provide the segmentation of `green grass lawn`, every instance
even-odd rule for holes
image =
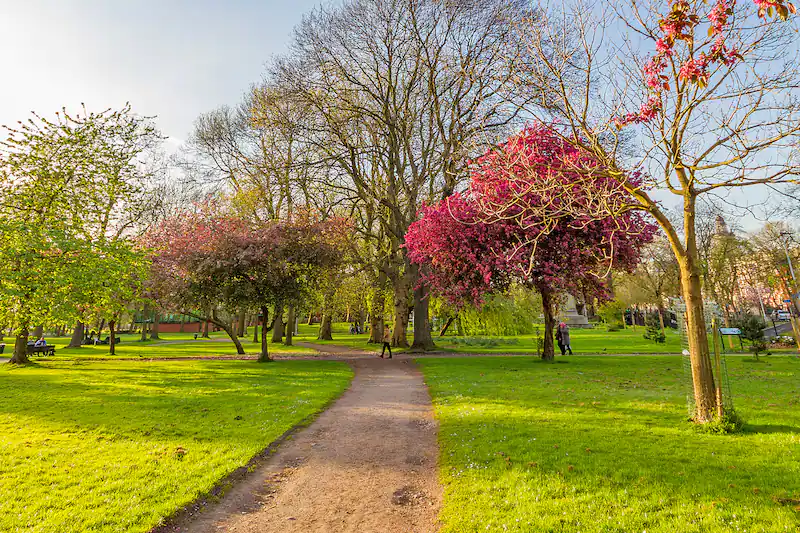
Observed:
[[[144,358],[155,357],[236,356],[237,352],[234,345],[223,331],[210,334],[211,339],[194,339],[192,334],[170,333],[160,335],[161,340],[141,342],[139,335],[120,335],[122,342],[115,346],[116,357],[121,358],[139,357]],[[46,337],[47,343],[56,346],[56,358],[92,358],[96,357],[109,358],[109,345],[90,345],[67,349],[70,340],[67,336],[58,338]],[[306,355],[317,353],[313,349],[296,346],[285,346],[279,343],[269,343],[269,353],[276,355]],[[247,354],[256,355],[261,351],[260,343],[253,343],[251,338],[240,339]],[[14,349],[8,339],[4,357]],[[36,360],[40,359],[37,355]]]
[[[39,532],[85,531],[102,532],[146,532],[162,519],[210,489],[216,482],[246,462],[291,427],[321,409],[347,387],[352,373],[344,363],[320,361],[288,361],[266,364],[244,361],[186,361],[180,362],[47,360],[24,368],[0,367],[0,524],[0,531]]]
[[[735,405],[748,424],[744,433],[730,436],[701,434],[686,421],[685,380],[680,360],[666,356],[637,357],[574,357],[553,365],[526,358],[423,359],[419,361],[432,394],[440,427],[441,478],[446,488],[442,514],[442,533],[490,531],[547,532],[800,532],[800,359],[781,356],[760,364],[739,356],[728,360]]]

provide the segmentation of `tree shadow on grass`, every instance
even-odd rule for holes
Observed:
[[[748,424],[746,422],[740,433],[751,434],[768,434],[777,433],[800,434],[800,427],[776,424]]]

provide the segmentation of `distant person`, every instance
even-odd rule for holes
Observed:
[[[383,345],[381,354],[381,358],[383,358],[386,351],[388,348],[389,354],[388,358],[392,359],[392,353],[390,344],[391,338],[391,330],[389,324],[385,324],[383,332]]]
[[[47,344],[45,339],[42,335],[36,342],[35,340],[34,346],[38,347],[43,346],[47,346]]]
[[[570,355],[573,355],[570,342],[570,336],[569,327],[566,323],[562,322],[558,324],[556,335],[556,339],[562,355],[566,355],[567,351],[568,351]]]

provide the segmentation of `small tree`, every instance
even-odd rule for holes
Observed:
[[[767,347],[764,334],[764,328],[766,328],[766,324],[761,317],[748,313],[738,317],[736,321],[736,325],[741,331],[742,338],[749,342],[749,350],[753,353],[755,360],[758,360],[759,353],[767,351]]]

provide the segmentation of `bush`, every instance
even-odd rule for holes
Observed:
[[[627,306],[623,303],[618,301],[611,301],[601,306],[598,310],[599,315],[607,325],[607,331],[618,331],[624,328],[624,314]]]
[[[658,314],[648,314],[645,320],[646,328],[645,334],[643,335],[645,339],[650,340],[658,344],[661,343],[665,343],[666,339],[666,335],[661,328],[660,320]]]
[[[732,409],[725,411],[721,417],[716,416],[708,423],[696,425],[697,430],[703,433],[716,434],[729,434],[738,433],[744,427],[744,420]]]
[[[754,357],[757,361],[759,353],[766,351],[767,347],[763,330],[767,325],[760,316],[748,313],[738,316],[735,322],[735,326],[741,330],[743,339],[749,342],[749,349],[754,355]]]

